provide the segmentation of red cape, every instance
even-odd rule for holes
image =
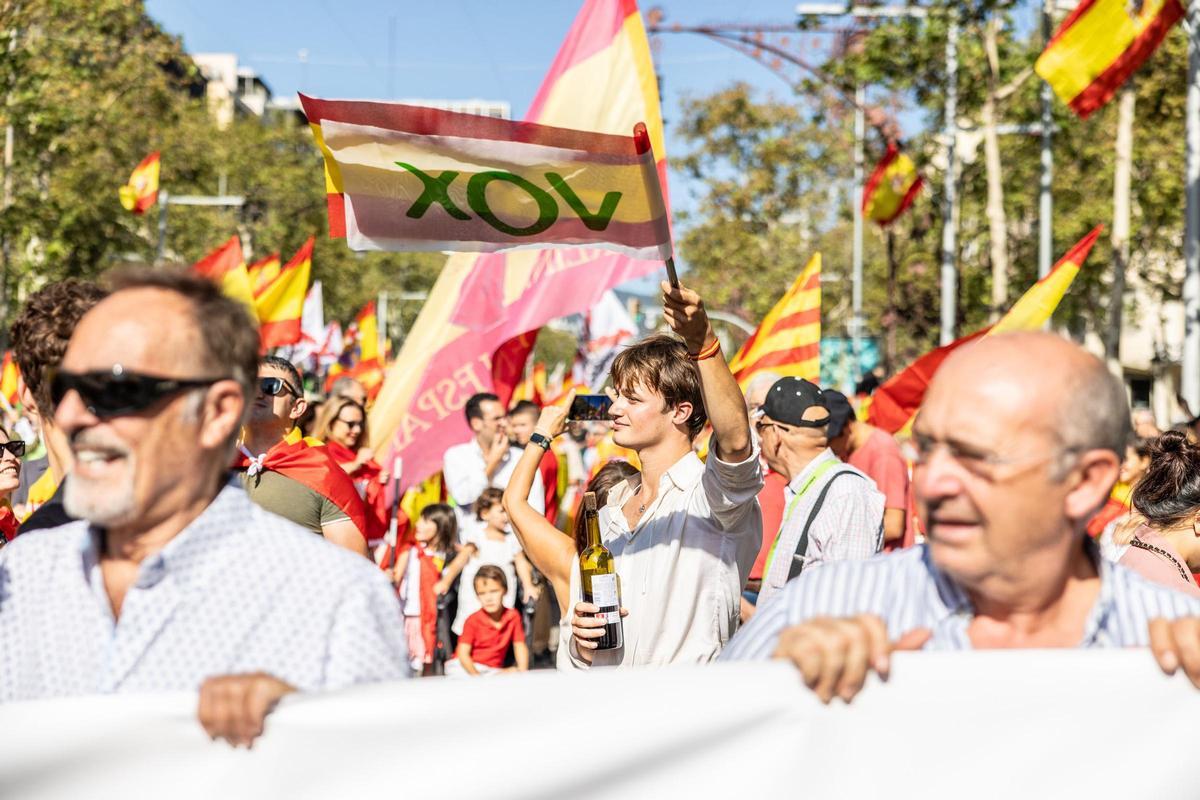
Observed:
[[[262,465],[263,469],[273,471],[295,480],[327,498],[345,512],[366,539],[369,528],[367,510],[353,482],[329,452],[328,448],[318,440],[300,437],[298,431],[294,431],[268,451]],[[250,465],[250,458],[239,452],[232,468],[245,471]]]
[[[367,537],[370,542],[383,538],[387,532],[389,521],[388,515],[389,511],[385,498],[385,488],[380,479],[382,468],[375,460],[368,460],[349,475],[357,490],[364,501],[367,513]],[[340,465],[353,462],[357,456],[356,452],[335,441],[327,441],[325,445],[333,459]]]

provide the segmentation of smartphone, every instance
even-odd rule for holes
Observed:
[[[609,412],[612,401],[606,394],[585,394],[575,396],[568,414],[568,420],[601,421],[606,421],[611,418]]]

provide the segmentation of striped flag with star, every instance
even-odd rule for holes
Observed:
[[[819,252],[812,257],[795,282],[764,318],[756,330],[737,352],[730,363],[730,368],[743,391],[757,372],[769,371],[782,376],[795,376],[815,382],[819,381],[820,365],[821,257]]]

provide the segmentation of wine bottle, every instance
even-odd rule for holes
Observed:
[[[589,492],[584,494],[584,509],[587,544],[579,556],[582,597],[583,601],[598,606],[600,610],[595,616],[605,619],[604,635],[596,640],[598,650],[611,650],[623,646],[623,628],[620,612],[619,586],[614,556],[601,542],[598,512],[595,493]]]

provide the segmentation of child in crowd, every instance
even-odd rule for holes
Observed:
[[[412,541],[401,544],[392,573],[393,584],[397,585],[404,615],[410,660],[415,674],[428,674],[431,668],[437,635],[437,598],[464,567],[466,558],[457,559],[446,565],[456,548],[457,520],[453,508],[444,504],[431,504],[422,510],[414,528]]]
[[[518,576],[526,600],[537,600],[538,590],[533,583],[532,567],[524,554],[517,538],[509,529],[509,517],[502,504],[503,492],[497,488],[488,488],[481,493],[475,504],[477,519],[484,524],[466,533],[459,558],[470,556],[463,571],[458,608],[453,630],[461,636],[466,619],[481,608],[478,598],[464,587],[471,586],[479,569],[488,564],[499,567],[506,576],[504,605],[511,608],[516,605],[516,587]]]
[[[515,609],[504,606],[503,600],[509,586],[505,572],[495,565],[488,564],[480,567],[474,577],[473,586],[481,608],[468,617],[458,641],[455,661],[447,662],[447,675],[460,676],[465,674],[474,676],[513,670],[504,666],[510,647],[514,655],[516,671],[528,671],[529,658],[521,616]]]

